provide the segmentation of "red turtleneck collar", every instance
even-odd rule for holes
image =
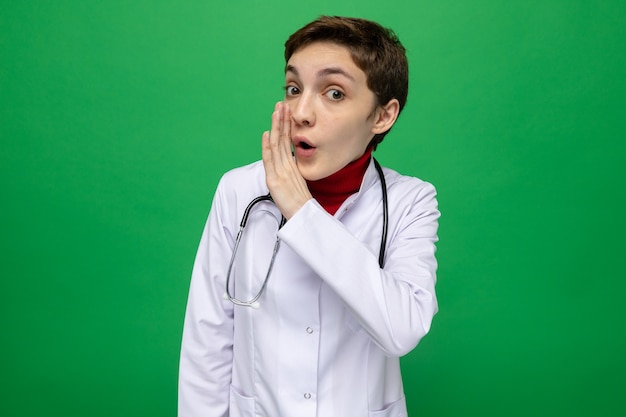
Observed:
[[[316,181],[307,181],[308,188],[312,195],[329,214],[334,215],[344,201],[351,195],[358,192],[369,163],[372,149],[368,148],[362,157],[356,160],[351,162],[343,168],[327,177]]]

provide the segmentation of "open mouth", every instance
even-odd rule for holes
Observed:
[[[306,137],[302,136],[295,136],[293,139],[294,149],[294,153],[298,156],[303,158],[307,158],[312,156],[316,151],[316,147],[312,144],[310,142]]]

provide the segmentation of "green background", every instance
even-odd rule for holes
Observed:
[[[217,181],[225,170],[259,159],[261,132],[268,128],[273,104],[282,97],[282,42],[296,29],[323,13],[371,18],[395,29],[407,48],[411,67],[411,89],[405,113],[375,155],[385,165],[436,184],[441,209],[438,288],[440,310],[431,332],[402,363],[411,416],[626,416],[625,264],[624,260],[626,153],[626,2],[620,0],[462,1],[355,0],[303,2],[281,1],[0,1],[0,176],[2,196],[0,223],[1,285],[0,416],[175,416],[178,355],[188,285],[195,252]]]

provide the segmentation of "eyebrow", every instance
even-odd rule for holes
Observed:
[[[336,74],[341,75],[355,82],[355,78],[350,74],[341,68],[339,67],[328,67],[318,71],[317,76],[319,78],[324,77],[330,75],[334,75]],[[285,69],[285,73],[290,72],[297,76],[299,76],[298,70],[292,65],[287,65]]]

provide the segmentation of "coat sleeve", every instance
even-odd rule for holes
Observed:
[[[233,313],[232,304],[223,299],[226,272],[231,254],[233,239],[226,227],[223,217],[225,201],[218,187],[208,219],[203,232],[193,268],[183,331],[179,370],[178,413],[179,417],[208,417],[227,416],[228,412],[232,365],[233,339]]]
[[[411,351],[429,330],[432,320],[438,309],[435,292],[437,262],[435,258],[439,214],[434,186],[420,181],[418,189],[406,194],[401,200],[389,201],[390,215],[390,234],[388,238],[386,258],[383,270],[378,263],[378,256],[359,240],[339,221],[330,215],[314,200],[310,200],[280,231],[280,238],[294,250],[339,296],[355,318],[378,346],[389,356],[401,356]],[[411,195],[410,200],[406,202],[406,195]]]

